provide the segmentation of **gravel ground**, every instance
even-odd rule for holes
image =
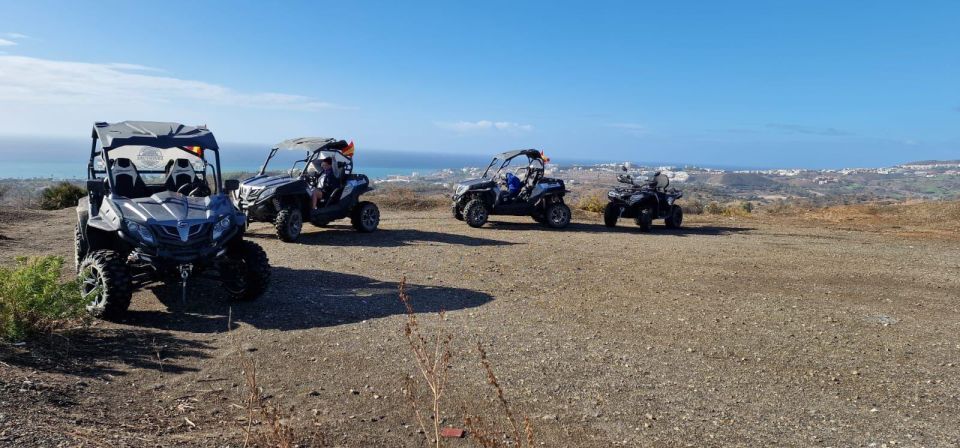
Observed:
[[[747,218],[699,217],[678,232],[660,228],[642,235],[631,224],[612,230],[584,218],[564,231],[550,231],[526,218],[506,218],[474,230],[440,212],[385,211],[380,232],[359,235],[342,223],[326,229],[309,228],[299,244],[281,243],[263,223],[252,226],[252,239],[263,245],[272,260],[274,283],[257,302],[231,305],[218,298],[216,286],[200,281],[182,306],[174,289],[159,287],[137,293],[127,318],[0,350],[0,446],[235,446],[243,443],[241,355],[255,362],[262,395],[282,407],[299,435],[320,432],[328,446],[423,446],[413,415],[402,393],[404,376],[417,374],[402,328],[407,319],[396,286],[405,275],[420,322],[430,331],[441,322],[435,312],[445,310],[443,326],[453,334],[449,394],[444,398],[444,425],[462,427],[465,413],[503,422],[474,347],[482,343],[515,413],[530,416],[537,446],[958,446],[960,435],[960,241],[791,225],[787,222]],[[13,255],[51,253],[72,257],[73,212],[32,213],[29,228],[8,217],[0,221],[0,249],[5,264]],[[445,440],[449,446],[473,446],[469,437]]]

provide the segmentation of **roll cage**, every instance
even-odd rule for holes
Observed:
[[[353,164],[352,158],[341,151],[347,147],[346,141],[329,138],[300,138],[283,141],[272,148],[260,170],[258,175],[265,174],[269,163],[280,149],[293,150],[305,150],[305,159],[294,161],[290,170],[291,178],[298,163],[304,164],[297,177],[304,177],[311,163],[316,160],[321,160],[328,157],[334,159],[338,171],[344,176],[352,174]]]
[[[176,123],[126,121],[117,123],[96,122],[93,128],[90,155],[87,169],[88,181],[104,180],[113,190],[113,168],[109,158],[109,152],[125,147],[140,146],[161,149],[177,148],[203,161],[203,170],[198,173],[203,182],[209,183],[206,173],[210,163],[206,155],[209,150],[213,152],[214,194],[220,194],[223,190],[218,146],[212,133],[205,127],[191,127]],[[138,169],[138,174],[167,174],[166,169]],[[101,160],[103,168],[99,170],[95,163],[98,156]],[[98,178],[98,174],[106,176]]]
[[[522,156],[526,156],[527,160],[525,177],[521,181],[525,187],[538,182],[543,175],[544,169],[544,159],[542,153],[535,149],[525,149],[523,150],[507,151],[494,157],[484,172],[482,178],[489,178],[495,180],[496,175],[502,171],[505,167],[509,166],[511,161],[516,158]]]

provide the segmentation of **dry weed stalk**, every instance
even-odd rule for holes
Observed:
[[[399,297],[405,306],[407,315],[407,321],[404,328],[404,332],[414,356],[418,368],[430,391],[430,417],[433,421],[432,426],[435,447],[439,448],[442,444],[441,439],[440,417],[441,400],[447,385],[449,366],[451,358],[450,345],[452,337],[442,326],[438,327],[435,335],[425,337],[422,332],[409,297],[406,291],[406,280],[404,276],[401,280],[399,287]],[[413,377],[408,376],[404,393],[412,407],[418,423],[425,436],[429,433],[421,409],[420,403],[421,399],[416,382]],[[439,311],[439,320],[442,324],[445,317],[444,312]]]
[[[479,416],[471,416],[464,409],[465,425],[470,431],[472,436],[483,448],[495,448],[511,446],[534,448],[534,438],[533,429],[528,416],[523,416],[523,430],[522,437],[520,426],[499,382],[493,371],[485,350],[478,341],[477,346],[481,364],[487,377],[487,381],[495,390],[501,410],[509,423],[509,430],[503,430],[497,429],[486,422]],[[508,442],[508,432],[515,442]]]
[[[243,375],[246,395],[243,408],[246,413],[246,424],[241,428],[244,433],[244,447],[253,445],[265,447],[288,448],[299,446],[296,442],[298,437],[289,423],[289,416],[277,405],[263,398],[263,392],[258,383],[256,361],[251,357],[245,356],[240,345],[234,337],[233,342],[238,354],[241,371]],[[322,434],[317,433],[311,438],[318,444],[322,443]],[[255,420],[266,425],[266,429],[253,428]],[[232,309],[228,318],[228,331],[231,331]]]

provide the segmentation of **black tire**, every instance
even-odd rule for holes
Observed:
[[[460,221],[464,221],[464,217],[462,212],[456,204],[452,208],[452,213],[454,218]]]
[[[366,201],[362,201],[355,206],[351,213],[351,222],[353,227],[358,231],[362,233],[369,233],[375,231],[379,225],[380,215],[379,209],[374,203]]]
[[[666,217],[665,222],[666,227],[673,229],[680,228],[682,224],[683,219],[683,215],[682,208],[677,205],[672,205],[671,209],[670,214]]]
[[[282,241],[289,242],[296,241],[299,237],[302,230],[303,222],[302,214],[299,208],[291,207],[280,211],[275,219],[274,223],[277,235]]]
[[[489,217],[489,212],[486,205],[479,199],[473,199],[468,202],[464,208],[463,213],[465,222],[470,226],[476,228],[482,227],[487,221]]]
[[[86,256],[89,249],[89,245],[83,234],[80,223],[78,223],[75,228],[75,255],[74,259],[75,265],[75,271],[79,273],[81,263]]]
[[[555,229],[559,229],[567,227],[571,220],[571,212],[568,206],[562,202],[557,202],[547,206],[545,214],[545,222],[547,226]]]
[[[78,273],[78,279],[80,283],[81,293],[89,301],[85,306],[88,312],[95,317],[107,319],[115,319],[124,313],[130,305],[132,294],[131,276],[127,265],[117,252],[110,250],[96,250],[86,255],[80,263]]]
[[[604,225],[607,227],[615,227],[619,218],[621,211],[621,205],[611,202],[605,206],[603,216],[604,214]]]
[[[266,252],[256,243],[244,240],[233,246],[227,256],[230,258],[226,266],[221,266],[221,283],[232,301],[250,301],[260,297],[269,285],[271,276],[271,269]]]
[[[640,213],[635,220],[636,224],[640,227],[640,232],[650,232],[652,228],[653,219],[654,213],[653,209],[648,208],[644,208]]]

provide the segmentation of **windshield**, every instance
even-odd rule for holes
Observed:
[[[306,151],[296,150],[277,150],[271,151],[273,155],[268,157],[261,169],[263,173],[271,175],[284,174],[290,174],[295,176],[299,174],[303,167],[303,163],[308,157],[310,153]],[[291,171],[295,171],[295,174],[291,174]],[[296,165],[297,169],[293,170]]]

